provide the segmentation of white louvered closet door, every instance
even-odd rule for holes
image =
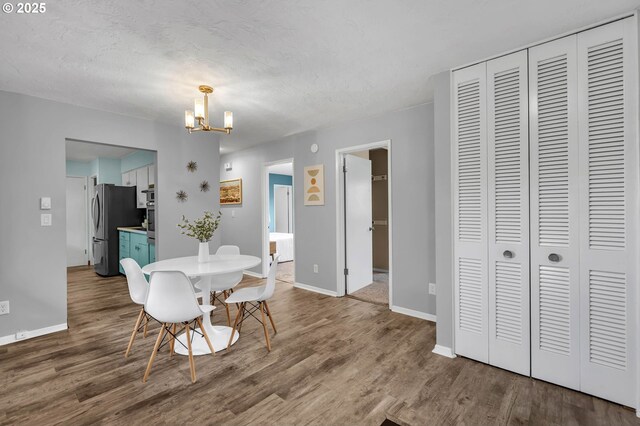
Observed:
[[[531,375],[535,377],[575,389],[580,387],[579,306],[579,205],[577,106],[576,36],[570,36],[529,49],[530,155],[531,245]]]
[[[457,354],[488,363],[487,248],[487,167],[486,134],[486,64],[483,63],[453,72],[453,105],[454,109],[453,150],[454,223],[455,337],[455,349]]]
[[[530,375],[530,315],[529,306],[530,296],[529,273],[529,168],[527,51],[522,51],[487,62],[488,201],[489,349],[489,363],[524,375]]]
[[[637,43],[633,19],[627,19],[578,34],[578,96],[580,155],[580,263],[581,349],[581,390],[629,406],[636,406],[636,362],[635,358],[637,265],[639,261],[637,249],[638,183],[637,110]]]

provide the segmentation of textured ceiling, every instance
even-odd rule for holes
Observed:
[[[222,151],[236,150],[297,132],[423,103],[430,99],[429,77],[438,72],[582,26],[634,9],[639,1],[562,0],[517,1],[513,0],[410,0],[194,1],[57,0],[48,3],[45,15],[0,14],[0,89],[183,126],[183,110],[191,107],[200,83],[217,87],[211,102],[213,124],[221,125],[223,109],[234,111],[234,134],[222,137]]]

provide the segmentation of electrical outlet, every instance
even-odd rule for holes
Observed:
[[[313,271],[314,273],[318,273],[318,266],[319,265],[315,264],[313,266]]]
[[[9,301],[1,301],[0,304],[0,315],[5,315],[10,313],[10,305]]]
[[[16,340],[22,340],[27,338],[28,336],[28,332],[23,330],[21,331],[16,332],[15,337]]]
[[[50,214],[41,214],[41,226],[51,226],[52,224],[52,215]]]
[[[434,283],[429,283],[429,294],[432,295],[436,295],[436,284]]]

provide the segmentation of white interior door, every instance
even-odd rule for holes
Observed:
[[[88,251],[87,244],[88,240],[87,231],[87,215],[86,202],[87,198],[86,191],[86,178],[82,177],[66,177],[66,218],[67,240],[67,267],[74,266],[87,265],[88,257]]]
[[[529,166],[527,50],[487,61],[488,179],[489,332],[489,364],[526,375],[530,375],[530,290],[529,267]]]
[[[345,219],[346,247],[347,291],[350,294],[372,283],[373,279],[372,228],[372,208],[371,165],[370,160],[347,154],[344,161],[346,166],[345,181]]]
[[[575,389],[580,389],[579,304],[579,195],[577,94],[576,36],[570,36],[529,49],[530,113],[530,143],[531,243],[531,360],[532,376]]]
[[[292,233],[293,225],[293,218],[292,187],[288,185],[274,185],[274,210],[275,232],[282,233]]]
[[[580,210],[580,350],[581,390],[629,406],[636,405],[636,319],[637,265],[638,177],[637,102],[638,96],[637,43],[634,20],[627,19],[578,34],[577,39],[579,140]]]
[[[489,361],[488,312],[487,203],[487,147],[486,96],[486,62],[455,71],[453,75],[453,102],[454,118],[452,159],[453,157],[454,226],[455,349],[456,353],[485,363]]]

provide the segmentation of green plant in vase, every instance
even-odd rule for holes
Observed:
[[[219,211],[216,217],[212,212],[206,211],[202,217],[191,221],[183,215],[181,221],[181,222],[176,225],[181,229],[181,234],[196,239],[200,242],[198,257],[199,262],[207,262],[209,259],[209,242],[212,238],[219,225],[222,214]]]

